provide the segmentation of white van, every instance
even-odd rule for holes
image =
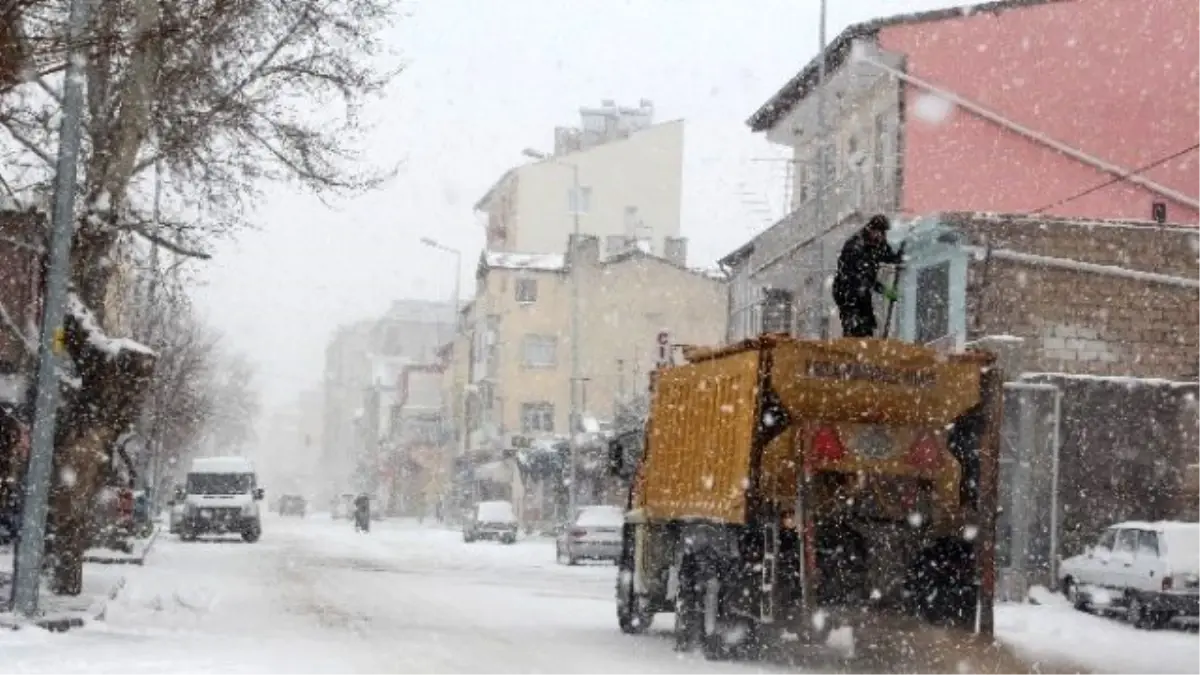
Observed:
[[[182,519],[179,525],[179,537],[187,542],[202,534],[239,534],[247,542],[252,543],[258,540],[262,532],[259,502],[264,498],[264,490],[257,486],[257,478],[253,463],[242,457],[209,457],[194,459],[186,480]]]

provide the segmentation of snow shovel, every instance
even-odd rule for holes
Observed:
[[[887,339],[890,331],[894,309],[895,301],[889,299],[885,315],[885,320],[883,326],[882,339]],[[894,266],[892,282],[891,288],[895,291],[899,281],[903,268],[903,261]],[[898,250],[898,254],[902,257],[904,253],[906,242],[902,242]]]

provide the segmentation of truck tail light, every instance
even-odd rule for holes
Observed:
[[[836,429],[829,427],[821,427],[814,435],[812,445],[813,453],[817,460],[825,462],[835,462],[843,458],[845,454],[845,450],[838,436]]]
[[[1173,586],[1173,577],[1168,575],[1162,578],[1162,591],[1168,591],[1172,590]]]

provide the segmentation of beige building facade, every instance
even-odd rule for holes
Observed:
[[[479,447],[485,435],[506,438],[516,433],[537,438],[567,434],[571,399],[571,267],[578,264],[579,302],[579,391],[582,413],[600,420],[611,419],[616,397],[644,390],[657,358],[657,334],[666,330],[672,343],[718,344],[724,337],[726,298],[724,281],[708,273],[688,269],[662,258],[635,250],[613,257],[601,258],[599,238],[583,236],[566,255],[485,252],[480,260],[475,315],[476,336],[472,380],[479,395],[482,426],[470,447]]]
[[[486,219],[486,249],[493,251],[555,253],[564,250],[573,227],[571,195],[577,170],[580,187],[580,233],[597,237],[605,257],[639,246],[645,251],[685,263],[686,245],[680,235],[684,121],[676,120],[639,129],[618,138],[577,149],[566,147],[564,152],[508,170],[474,206]]]

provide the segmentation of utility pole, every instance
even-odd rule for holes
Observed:
[[[817,132],[818,145],[815,219],[818,227],[819,263],[819,300],[817,304],[820,312],[819,323],[823,339],[829,337],[825,296],[825,276],[824,207],[826,175],[825,150],[826,140],[825,122],[826,34],[825,30],[826,16],[826,0],[820,1],[817,101]],[[805,498],[807,474],[798,466],[794,510],[797,532],[807,521],[807,506]],[[801,625],[808,631],[810,612],[814,610],[807,597],[801,597]],[[802,588],[807,582],[805,566],[801,564],[799,582]],[[799,556],[802,561],[808,554],[807,545],[801,536],[802,548]]]
[[[829,311],[827,305],[825,283],[826,276],[825,203],[827,192],[827,145],[829,141],[825,123],[826,94],[825,90],[826,72],[826,16],[827,4],[826,0],[820,1],[817,97],[817,169],[815,219],[818,230],[817,242],[818,246],[818,302],[820,338],[829,338]]]
[[[84,40],[91,0],[71,0],[68,17],[68,58],[63,87],[63,104],[55,178],[52,219],[40,332],[35,406],[29,463],[26,471],[21,530],[15,562],[12,602],[15,611],[29,618],[37,616],[40,578],[44,550],[48,500],[51,484],[59,386],[57,353],[61,346],[70,267],[70,252],[74,230],[77,169],[82,134],[83,88],[87,51]]]
[[[583,207],[578,165],[573,163],[569,165],[572,171],[572,194],[573,241],[576,250],[571,251],[572,258],[570,264],[571,286],[571,318],[570,325],[571,363],[570,434],[569,439],[570,481],[568,495],[568,523],[575,517],[578,500],[578,436],[582,426],[582,411],[580,406],[578,389],[582,383],[580,369],[580,307],[579,288],[580,284],[579,269],[580,265],[576,255],[580,246],[580,214]]]

